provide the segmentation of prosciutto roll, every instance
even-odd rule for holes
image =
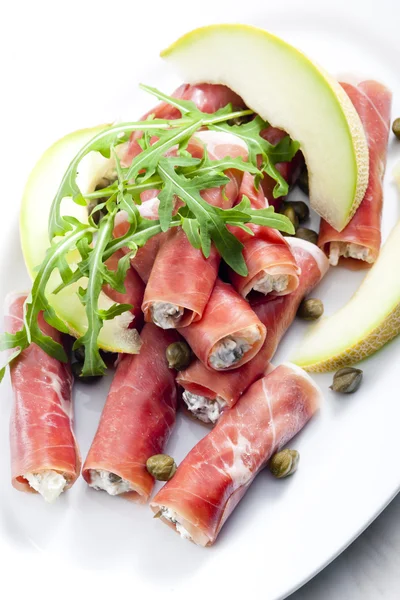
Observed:
[[[73,431],[72,376],[69,366],[51,357],[33,342],[10,365],[11,382],[14,395],[14,401],[11,414],[10,433],[12,484],[18,491],[40,493],[46,501],[52,502],[64,491],[71,487],[79,475],[81,463],[79,451]],[[6,301],[5,314],[5,329],[11,333],[15,333],[21,329],[26,295],[9,295]],[[41,315],[38,323],[42,331],[61,344],[61,334],[45,322]]]
[[[379,253],[381,242],[381,221],[383,198],[383,178],[385,170],[390,120],[392,94],[386,87],[375,81],[364,81],[356,87],[345,83],[341,84],[353,103],[361,119],[365,130],[369,151],[369,183],[363,200],[353,218],[343,231],[337,232],[326,221],[321,221],[318,244],[327,254],[332,265],[337,265],[340,257],[356,259],[367,264],[374,263]]]
[[[181,228],[177,228],[169,232],[156,257],[145,292],[142,308],[147,322],[153,322],[164,329],[185,327],[201,319],[215,283],[221,258],[213,244],[210,255],[206,260],[201,250],[194,248]],[[197,133],[188,148],[192,155],[197,156],[200,148],[201,156],[205,145],[210,159],[218,159],[226,156],[247,158],[248,154],[247,146],[239,139],[227,133],[217,133],[210,130]],[[230,208],[237,199],[242,173],[228,171],[229,181],[224,188],[215,188],[204,190],[201,194],[204,200],[215,207]]]
[[[273,370],[270,374],[254,383],[231,410],[225,412],[214,429],[196,445],[179,466],[174,476],[156,495],[150,507],[167,524],[186,538],[201,546],[209,546],[214,543],[222,527],[257,475],[266,465],[270,457],[300,431],[317,410],[321,399],[321,392],[311,378],[299,367],[286,363]]]
[[[237,108],[244,108],[243,100],[231,90],[225,86],[221,85],[205,84],[195,85],[183,84],[171,95],[177,98],[192,101],[202,112],[212,113],[230,103]],[[166,236],[163,232],[149,240],[144,247],[139,248],[131,263],[146,284],[149,279],[150,273],[159,249]],[[168,119],[176,119],[181,117],[179,110],[166,103],[162,102],[144,115],[141,120],[144,120],[152,114],[155,118]],[[131,137],[123,162],[125,166],[129,165],[132,161],[142,150],[138,142],[142,132],[134,132]],[[141,194],[142,205],[138,208],[142,214],[148,218],[158,218],[157,212],[148,215],[143,213],[149,206],[147,202],[157,196],[158,190],[148,190]],[[116,237],[121,236],[128,228],[120,220],[115,232]]]
[[[178,373],[176,382],[184,389],[182,397],[189,411],[197,418],[206,423],[215,423],[225,409],[234,406],[240,397],[252,383],[264,374],[283,336],[294,320],[299,305],[303,297],[310,293],[326,273],[329,265],[327,258],[317,246],[301,239],[289,238],[289,243],[297,264],[301,270],[298,287],[292,294],[271,299],[264,300],[253,306],[254,311],[267,330],[266,339],[260,352],[250,361],[238,369],[227,372],[212,372],[204,366],[200,360],[196,360],[185,370]]]
[[[154,480],[146,468],[146,461],[151,456],[162,452],[175,423],[177,403],[177,396],[174,372],[168,368],[165,352],[168,345],[178,339],[175,331],[164,331],[151,324],[146,324],[141,333],[142,347],[139,355],[124,355],[119,363],[104,407],[96,434],[83,467],[83,477],[90,486],[97,490],[104,490],[112,496],[122,494],[135,501],[147,502],[153,488]]]
[[[247,226],[253,231],[253,236],[239,228],[232,228],[232,231],[243,244],[243,255],[248,271],[248,276],[241,276],[231,269],[229,271],[229,278],[236,290],[245,298],[261,295],[283,295],[288,294],[295,290],[298,285],[300,272],[288,243],[279,231],[266,227],[251,224]],[[254,186],[254,177],[245,172],[240,190],[239,199],[245,194],[250,200],[252,207],[256,209],[264,208],[268,205],[261,187],[257,191]]]
[[[142,280],[136,271],[131,267],[127,272],[124,283],[125,287],[125,293],[118,292],[109,285],[108,284],[103,287],[104,293],[115,302],[122,304],[126,303],[131,304],[133,307],[131,311],[134,316],[133,326],[138,330],[140,330],[143,324],[143,314],[141,309],[141,305],[143,300],[144,290],[145,286]],[[106,266],[112,271],[116,271],[118,266],[118,261],[122,258],[124,254],[122,251],[118,251],[106,261]]]
[[[186,340],[196,355],[207,368],[219,371],[236,369],[250,360],[258,353],[264,342],[266,334],[266,329],[248,303],[227,283],[217,280],[208,303],[203,314],[203,318],[199,321],[179,330],[181,334]]]
[[[144,283],[147,283],[157,254],[162,242],[165,239],[166,233],[159,233],[148,240],[144,246],[137,249],[135,256],[130,260],[131,264]],[[142,204],[137,206],[138,210],[142,217],[155,220],[158,219],[158,210],[159,202],[157,196],[159,190],[150,190],[141,193]],[[129,230],[129,225],[126,219],[126,212],[120,211],[117,215],[113,235],[117,238],[122,236]],[[130,249],[125,249],[121,252],[128,252]]]

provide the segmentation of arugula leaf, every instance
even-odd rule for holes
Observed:
[[[43,311],[45,319],[51,324],[56,326],[61,331],[65,331],[65,325],[56,316],[47,299],[47,285],[53,271],[58,268],[60,258],[64,258],[70,251],[76,248],[78,241],[92,234],[87,226],[81,224],[74,231],[66,235],[57,243],[52,243],[48,249],[44,260],[38,271],[30,294],[25,303],[25,310],[24,323],[22,329],[14,334],[5,333],[0,335],[0,351],[15,348],[19,349],[8,357],[7,364],[13,360],[18,354],[32,343],[36,343],[40,347],[48,354],[63,362],[68,361],[63,347],[41,331],[38,322],[39,313]]]
[[[81,193],[76,180],[79,164],[84,157],[90,152],[95,151],[100,152],[104,157],[109,158],[112,146],[116,146],[128,140],[131,132],[139,130],[157,130],[161,128],[167,129],[171,129],[171,122],[163,119],[155,119],[150,121],[143,121],[128,123],[123,123],[106,128],[95,136],[80,150],[71,162],[67,170],[64,175],[52,204],[49,220],[49,235],[51,240],[57,235],[62,235],[66,232],[71,230],[70,224],[61,214],[60,208],[63,198],[70,196],[74,199],[81,197]]]
[[[242,139],[248,146],[250,163],[257,164],[257,157],[260,156],[262,160],[262,170],[264,171],[277,182],[274,188],[273,194],[275,198],[288,194],[289,189],[288,185],[274,165],[278,162],[282,162],[291,161],[294,155],[299,148],[298,142],[293,141],[287,136],[275,146],[259,135],[268,125],[261,117],[257,116],[253,120],[241,125],[231,125],[227,123],[217,124],[213,124],[209,127],[218,131],[222,131],[230,133]]]
[[[181,118],[173,120],[149,118],[144,121],[118,124],[104,129],[82,148],[70,163],[53,201],[49,219],[50,246],[43,262],[38,269],[30,297],[26,301],[23,326],[18,333],[0,335],[0,349],[17,349],[9,356],[8,363],[32,342],[36,343],[49,354],[62,361],[66,360],[65,349],[41,331],[37,321],[40,311],[48,323],[61,331],[68,331],[47,300],[47,293],[55,294],[84,277],[88,280],[78,289],[78,295],[85,308],[87,319],[87,331],[75,342],[74,347],[85,346],[85,359],[82,376],[97,375],[104,373],[105,365],[98,348],[98,337],[105,320],[113,319],[131,309],[131,305],[114,303],[106,310],[99,308],[99,298],[103,286],[107,284],[120,293],[125,293],[124,282],[131,258],[150,238],[173,227],[181,226],[193,246],[209,257],[212,243],[228,265],[243,276],[247,274],[241,244],[228,228],[233,225],[252,235],[252,230],[246,224],[254,223],[293,233],[293,226],[287,218],[274,212],[272,208],[254,210],[246,196],[235,208],[225,209],[208,204],[201,195],[204,190],[219,187],[223,189],[229,180],[225,173],[230,169],[252,173],[258,180],[265,171],[277,182],[273,193],[279,195],[287,192],[287,185],[275,167],[276,163],[291,159],[299,145],[286,137],[273,147],[259,135],[267,125],[259,116],[242,125],[232,125],[235,119],[254,114],[251,110],[234,110],[230,104],[211,114],[202,113],[193,102],[170,97],[155,89],[142,87],[179,110]],[[220,160],[211,160],[205,148],[203,159],[193,158],[187,150],[188,142],[197,130],[205,128],[232,133],[245,141],[249,150],[248,161],[227,156]],[[82,195],[77,182],[77,173],[81,160],[93,150],[108,158],[113,157],[117,180],[106,188]],[[61,202],[66,196],[83,205],[99,200],[89,219],[89,224],[82,223],[75,218],[61,215]],[[128,140],[132,131],[142,131],[138,141],[142,149],[128,168],[121,165],[115,147]],[[142,192],[151,189],[159,190],[159,220],[144,219],[137,207]],[[124,236],[113,239],[114,218],[122,210],[126,212],[129,226]],[[108,269],[106,262],[114,253],[124,247],[126,253],[119,260],[115,271]],[[62,280],[55,290],[48,290],[49,279],[56,268]],[[68,255],[73,249],[78,251],[81,259],[74,265],[68,263]],[[183,203],[177,214],[173,216],[174,198],[179,198]],[[95,224],[93,216],[100,213],[100,221]]]
[[[85,358],[82,370],[82,376],[101,375],[105,372],[106,366],[101,356],[97,342],[98,336],[103,325],[103,318],[98,306],[99,297],[102,289],[105,269],[103,261],[103,253],[112,234],[115,213],[106,216],[102,220],[97,234],[95,246],[90,253],[88,261],[88,280],[86,289],[81,290],[80,297],[86,309],[86,314],[88,323],[88,327],[86,333],[75,341],[73,348],[76,349],[83,345],[85,349]]]

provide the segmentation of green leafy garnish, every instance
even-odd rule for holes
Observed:
[[[230,104],[212,114],[202,113],[193,102],[170,97],[153,88],[142,86],[144,90],[179,110],[181,117],[174,120],[157,119],[151,116],[145,121],[118,124],[104,129],[82,148],[71,162],[55,195],[49,217],[49,235],[51,242],[43,262],[38,268],[30,296],[26,299],[24,325],[16,334],[5,333],[0,338],[0,350],[17,349],[9,356],[8,363],[33,342],[59,361],[67,361],[64,348],[42,332],[37,321],[41,312],[48,323],[60,331],[68,333],[66,326],[57,316],[48,299],[49,294],[56,294],[74,283],[80,282],[78,296],[86,311],[87,327],[84,334],[75,341],[74,348],[84,347],[86,354],[81,376],[102,375],[106,368],[98,347],[98,337],[105,321],[115,318],[132,308],[129,304],[113,304],[106,310],[99,305],[101,290],[106,284],[121,293],[125,293],[124,282],[131,258],[152,237],[173,227],[181,226],[191,244],[208,257],[213,243],[225,262],[239,274],[245,276],[247,271],[242,252],[242,245],[229,228],[236,226],[253,235],[247,224],[251,223],[275,228],[288,233],[295,233],[292,224],[285,216],[275,213],[272,207],[259,210],[253,209],[248,198],[244,197],[234,208],[220,208],[209,204],[202,196],[206,189],[224,187],[229,181],[226,171],[237,170],[253,174],[258,182],[266,173],[276,181],[274,196],[286,194],[289,188],[275,166],[277,162],[290,161],[298,149],[298,144],[286,136],[274,147],[259,134],[269,126],[259,116],[241,125],[231,124],[240,119],[254,116],[251,110],[235,110]],[[219,160],[211,160],[205,148],[202,159],[193,158],[187,150],[188,142],[199,130],[208,129],[230,133],[242,139],[248,147],[248,160],[227,156]],[[105,188],[85,194],[78,188],[77,175],[81,160],[91,152],[98,152],[110,160],[110,169],[115,171],[115,181]],[[61,204],[65,196],[82,205],[97,203],[86,224],[62,214]],[[158,190],[159,207],[157,220],[143,219],[138,208],[141,192],[151,189]],[[119,146],[127,141],[134,131],[142,132],[135,137],[142,150],[127,166],[120,162]],[[113,237],[115,217],[122,209],[127,215],[128,231],[118,239]],[[119,260],[115,272],[108,269],[106,262],[115,252],[125,248],[125,255]],[[48,289],[54,271],[58,271],[57,287]],[[72,264],[69,258],[72,251],[81,258]],[[176,200],[181,208],[176,211]],[[4,373],[4,367],[0,372],[0,379]]]

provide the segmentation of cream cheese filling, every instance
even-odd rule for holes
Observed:
[[[215,399],[208,398],[204,396],[198,395],[185,390],[182,395],[182,397],[189,411],[198,419],[205,423],[216,423],[226,405],[225,401],[217,396]]]
[[[90,481],[89,486],[98,491],[102,490],[106,491],[109,495],[113,496],[132,491],[131,484],[126,480],[106,470],[96,470],[92,469],[90,472]]]
[[[241,360],[246,353],[250,350],[256,342],[260,340],[261,336],[258,326],[254,325],[240,331],[237,335],[234,334],[224,337],[213,346],[210,356],[209,361],[211,365],[214,369],[223,369],[231,367]]]
[[[151,308],[151,313],[153,322],[160,327],[164,329],[169,329],[178,327],[181,319],[184,313],[184,308],[177,305],[171,303],[161,302],[154,302]]]
[[[28,473],[24,475],[24,477],[32,488],[40,494],[47,502],[52,503],[57,499],[64,490],[67,484],[67,481],[64,476],[52,470],[50,470],[37,473]]]
[[[266,295],[274,291],[279,292],[285,291],[288,286],[289,282],[289,275],[272,275],[263,270],[257,277],[253,280],[252,289],[265,295]]]
[[[364,261],[368,263],[373,263],[373,258],[371,254],[370,249],[359,244],[354,243],[342,242],[331,242],[329,252],[329,263],[335,267],[338,263],[340,256],[347,258],[352,258]]]
[[[161,512],[161,516],[175,525],[176,529],[181,536],[181,537],[185,539],[192,540],[191,534],[180,524],[178,515],[170,509],[163,506],[160,508]]]

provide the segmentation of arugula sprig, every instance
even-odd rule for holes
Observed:
[[[266,129],[266,122],[262,120],[260,116],[256,116],[253,120],[241,125],[230,124],[226,122],[221,124],[211,124],[210,128],[218,131],[227,132],[237,136],[245,142],[249,150],[249,162],[253,164],[257,164],[257,156],[261,157],[262,162],[259,169],[273,178],[276,182],[273,192],[274,199],[287,194],[289,190],[288,184],[275,166],[278,162],[290,162],[299,149],[299,143],[290,139],[290,137],[286,136],[274,146],[261,136],[261,132]]]
[[[82,376],[102,375],[106,367],[99,352],[98,337],[105,321],[116,317],[133,307],[128,304],[114,304],[105,311],[100,305],[100,296],[103,286],[107,284],[121,293],[125,293],[124,282],[131,257],[152,237],[173,227],[181,226],[191,244],[209,257],[212,242],[226,263],[241,275],[247,275],[247,270],[242,254],[242,245],[230,230],[229,226],[237,226],[252,234],[246,224],[253,223],[293,233],[293,226],[287,218],[270,208],[255,210],[246,196],[235,208],[221,208],[209,205],[203,197],[204,190],[225,186],[229,180],[226,173],[230,169],[251,172],[258,180],[266,173],[276,181],[274,196],[287,193],[287,185],[275,167],[275,163],[292,159],[299,145],[286,137],[274,147],[259,134],[269,125],[258,116],[243,125],[231,125],[234,120],[254,115],[251,110],[237,110],[228,105],[212,114],[202,113],[193,102],[170,97],[153,88],[142,86],[144,90],[179,110],[182,117],[172,120],[149,118],[144,121],[117,124],[104,129],[82,148],[69,165],[53,201],[49,217],[50,246],[42,263],[38,268],[32,291],[26,302],[23,327],[15,334],[3,334],[0,338],[0,350],[17,349],[9,356],[8,363],[32,343],[36,343],[50,355],[62,361],[67,360],[63,347],[41,331],[37,320],[41,311],[47,322],[60,331],[67,333],[67,327],[57,316],[48,299],[49,294],[54,294],[81,280],[78,296],[85,308],[88,326],[83,336],[77,339],[74,346],[86,348]],[[249,151],[248,159],[225,157],[219,160],[212,160],[205,149],[202,159],[193,158],[187,150],[188,142],[198,130],[207,129],[232,133],[245,141]],[[109,160],[115,172],[115,181],[104,189],[82,193],[76,180],[81,160],[91,152],[99,152]],[[62,214],[61,205],[64,198],[70,196],[78,204],[87,205],[95,200],[99,202],[86,223]],[[159,220],[143,219],[138,208],[141,192],[151,189],[159,190]],[[117,147],[128,140],[132,132],[141,132],[136,138],[142,149],[129,166],[121,165]],[[121,209],[127,214],[128,231],[119,238],[113,238],[114,220]],[[125,254],[118,262],[116,271],[111,271],[105,263],[115,252],[125,248]],[[61,281],[55,289],[48,289],[54,271],[58,271]],[[72,251],[78,251],[81,260],[71,265],[68,259]],[[97,224],[93,215],[101,210],[102,217]],[[176,198],[183,204],[176,213]],[[4,367],[0,372],[0,379],[4,373]]]

